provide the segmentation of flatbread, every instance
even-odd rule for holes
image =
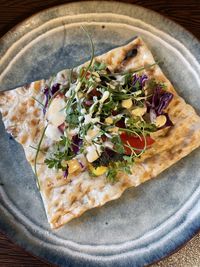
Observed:
[[[58,228],[72,219],[78,217],[87,210],[103,205],[107,202],[120,197],[124,190],[130,187],[138,185],[154,177],[188,154],[200,145],[200,118],[192,107],[185,102],[177,93],[170,82],[165,76],[158,65],[145,70],[146,74],[167,85],[167,91],[172,92],[174,96],[167,110],[174,126],[159,131],[152,134],[156,142],[137,160],[132,169],[132,175],[122,174],[118,182],[112,184],[107,182],[103,175],[92,179],[87,171],[83,172],[77,176],[72,176],[68,179],[63,177],[63,172],[50,169],[44,164],[38,164],[38,172],[41,188],[41,193],[47,215],[48,220],[52,228]],[[31,97],[43,100],[44,96],[42,89],[47,81],[42,80],[32,83],[28,86],[5,92],[0,94],[0,106],[6,130],[14,136],[18,142],[22,144],[27,158],[33,168],[35,152],[30,146],[37,146],[43,130],[45,126],[44,116],[40,104]],[[97,57],[97,61],[106,63],[111,71],[119,72],[130,71],[155,62],[154,58],[144,42],[141,38],[137,38],[125,46],[114,49],[103,55]],[[70,70],[64,70],[51,79],[62,84],[67,83],[67,79]],[[52,141],[45,137],[42,144],[44,150],[52,145]],[[42,163],[44,159],[44,154],[39,152],[38,162]],[[137,48],[137,54],[131,53]]]

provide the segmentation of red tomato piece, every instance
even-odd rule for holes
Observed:
[[[146,138],[146,146],[148,147],[152,145],[155,141],[149,136],[146,136],[145,139],[142,135],[140,138],[136,136],[125,134],[127,133],[122,133],[120,136],[121,139],[124,145],[125,153],[125,154],[130,155],[131,155],[131,149],[125,145],[129,145],[134,148],[134,149],[136,153],[140,153],[145,147],[145,140]]]

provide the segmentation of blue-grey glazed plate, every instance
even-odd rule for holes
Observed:
[[[10,238],[30,252],[60,266],[116,266],[143,266],[158,260],[172,252],[189,239],[200,229],[200,150],[198,149],[154,179],[138,187],[127,190],[120,199],[110,202],[103,207],[89,211],[79,218],[72,221],[65,226],[57,230],[51,230],[48,225],[40,195],[36,187],[33,173],[25,158],[22,147],[7,135],[1,120],[0,127],[0,229],[6,233]],[[86,37],[79,25],[85,25],[94,41],[96,54],[100,54],[114,47],[125,44],[137,35],[142,36],[157,59],[163,62],[162,67],[165,73],[173,83],[180,95],[193,105],[200,115],[200,79],[200,44],[193,36],[179,26],[165,18],[153,12],[137,6],[113,2],[93,2],[71,3],[46,10],[31,17],[17,26],[3,37],[0,41],[0,90],[12,89],[25,83],[47,77],[60,70],[78,65],[88,59],[90,55],[89,45]]]

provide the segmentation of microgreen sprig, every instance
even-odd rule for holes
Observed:
[[[47,124],[43,131],[41,137],[39,141],[38,146],[36,150],[36,153],[34,161],[34,171],[36,176],[38,189],[40,190],[40,184],[37,171],[37,160],[40,150],[41,146],[46,130],[48,126]]]
[[[33,99],[40,104],[43,109],[45,107],[43,103],[33,96],[32,97]]]
[[[91,49],[91,58],[89,63],[85,70],[84,74],[81,78],[80,81],[82,81],[86,76],[88,71],[92,65],[94,58],[94,45],[92,39],[90,35],[84,26],[81,25],[81,27],[86,34],[89,40]]]

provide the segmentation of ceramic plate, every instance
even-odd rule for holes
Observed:
[[[167,255],[191,238],[200,227],[200,148],[195,151],[156,178],[138,187],[127,190],[119,200],[113,201],[100,208],[89,211],[79,218],[72,221],[65,226],[57,230],[50,230],[40,196],[35,184],[35,177],[25,158],[22,147],[7,135],[1,121],[0,126],[0,151],[1,155],[0,166],[0,229],[6,233],[10,238],[30,252],[60,266],[142,266],[158,260]],[[0,42],[0,90],[11,89],[31,81],[44,78],[62,69],[78,65],[90,57],[88,41],[80,26],[85,24],[94,41],[96,55],[107,51],[114,47],[125,44],[139,34],[145,40],[157,59],[163,62],[162,67],[165,73],[173,83],[178,92],[182,96],[200,112],[200,79],[200,45],[194,37],[182,28],[169,20],[151,11],[137,6],[113,2],[93,2],[71,3],[46,10],[31,17],[17,26],[3,37]]]

